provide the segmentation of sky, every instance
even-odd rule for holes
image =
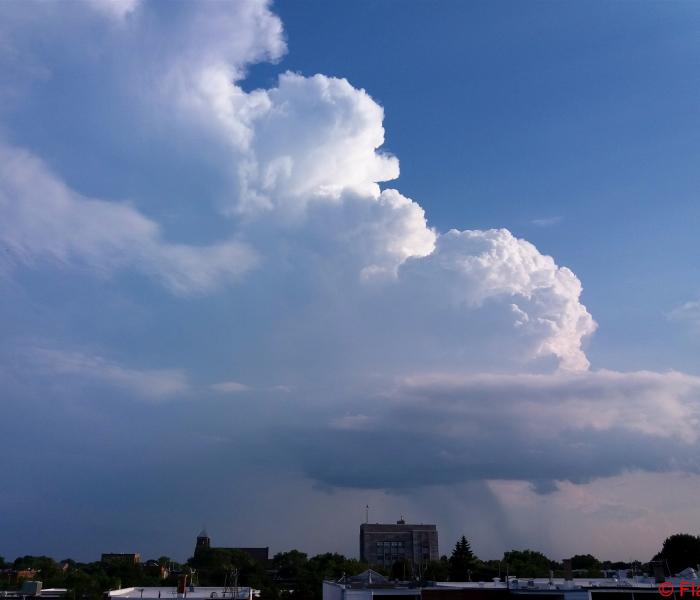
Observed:
[[[31,554],[95,561],[103,551],[187,559],[203,525],[216,545],[356,554],[359,528],[369,504],[370,521],[437,523],[442,554],[464,533],[481,558],[499,558],[505,550],[531,548],[558,559],[582,552],[613,560],[650,560],[668,534],[700,530],[695,498],[700,484],[700,298],[698,250],[700,5],[689,2],[550,2],[312,1],[150,2],[146,0],[74,0],[62,2],[0,2],[0,469],[0,556]]]

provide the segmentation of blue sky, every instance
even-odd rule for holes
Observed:
[[[4,474],[12,484],[0,493],[1,556],[35,553],[90,559],[107,550],[186,558],[204,522],[217,544],[356,553],[357,527],[369,503],[375,519],[438,523],[443,553],[464,533],[483,557],[498,557],[505,549],[531,547],[557,558],[588,551],[608,559],[649,559],[667,534],[699,527],[692,498],[698,487],[700,297],[697,260],[699,122],[697,118],[700,9],[694,3],[414,2],[150,2],[146,0],[88,0],[66,4],[6,2],[0,6],[0,369]]]

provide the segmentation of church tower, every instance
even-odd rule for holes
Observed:
[[[210,548],[211,541],[205,529],[203,529],[198,535],[196,540],[195,555],[202,551]]]

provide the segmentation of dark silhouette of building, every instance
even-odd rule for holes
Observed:
[[[269,560],[269,547],[237,547],[235,548],[231,548],[231,550],[239,551],[244,553],[248,555],[253,559],[259,562],[264,562]]]
[[[205,549],[209,549],[211,545],[211,541],[205,529],[203,529],[197,537],[196,541],[195,554],[199,551]]]
[[[140,564],[140,553],[102,553],[101,558],[101,562],[107,564],[116,565],[135,566]]]
[[[360,528],[360,558],[370,564],[379,565],[389,569],[396,562],[406,561],[415,567],[439,560],[438,537],[436,525],[432,524],[406,524],[402,518],[395,524],[375,524],[363,523]]]
[[[212,547],[210,537],[204,528],[197,537],[194,554],[195,563],[211,552],[242,552],[248,555],[254,560],[261,562],[265,562],[269,560],[269,547]]]

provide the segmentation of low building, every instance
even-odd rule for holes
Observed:
[[[211,547],[211,539],[205,530],[202,530],[196,539],[196,543],[194,553],[195,564],[199,558],[211,551],[238,552],[242,552],[246,554],[256,561],[265,563],[269,560],[269,547]]]
[[[169,600],[183,599],[198,600],[252,600],[260,595],[260,591],[249,587],[209,587],[187,586],[179,586],[175,587],[132,587],[109,591],[106,596],[111,600]]]
[[[429,600],[662,600],[654,578],[642,577],[627,578],[567,579],[558,578],[520,579],[511,576],[506,582],[499,579],[487,582],[425,582],[421,585],[392,581],[374,572],[368,571],[357,577],[345,578],[338,581],[323,581],[323,600],[368,600],[380,596],[390,596],[394,599]],[[665,581],[673,584],[676,590],[680,590],[678,578],[669,578]]]
[[[344,578],[338,581],[323,581],[323,600],[370,600],[377,597],[386,597],[392,600],[421,600],[421,587],[405,582],[394,582],[370,569],[356,576]]]
[[[423,588],[422,598],[426,600],[509,600],[592,600],[592,594],[605,591],[630,594],[635,597],[642,594],[639,600],[643,598],[651,600],[646,594],[658,594],[657,584],[652,578],[638,577],[630,579],[604,578],[525,578],[509,577],[507,581],[502,581],[497,578],[489,582],[437,582]],[[606,596],[597,600],[629,600],[620,596]]]
[[[36,599],[49,600],[61,600],[67,593],[67,589],[63,588],[43,588],[42,581],[23,581],[20,589],[16,590],[0,591],[0,598],[8,600],[32,600]]]
[[[32,569],[20,569],[8,568],[0,570],[0,580],[5,583],[12,585],[17,584],[24,580],[35,580],[39,574],[39,571]]]
[[[105,564],[135,566],[140,564],[141,558],[139,553],[102,553],[101,558],[101,562]]]

